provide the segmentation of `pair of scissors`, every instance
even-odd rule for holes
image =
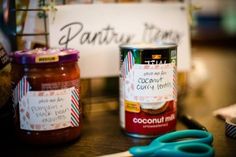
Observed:
[[[206,131],[200,130],[180,130],[182,131],[177,131],[165,134],[153,140],[149,145],[145,146],[137,146],[131,147],[128,151],[114,154],[106,155],[102,157],[126,157],[130,156],[141,157],[195,157],[210,157],[214,156],[214,150],[212,146],[211,145],[213,141],[213,137],[212,134]]]

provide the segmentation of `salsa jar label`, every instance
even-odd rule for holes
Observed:
[[[80,119],[79,94],[76,88],[72,87],[63,89],[55,90],[30,91],[30,85],[27,81],[25,76],[18,84],[14,92],[14,100],[19,102],[19,110],[20,128],[24,130],[39,131],[54,130],[69,127],[78,127],[80,124]]]
[[[177,90],[176,79],[177,75],[176,70],[176,63],[177,59],[176,54],[176,45],[172,46],[160,46],[152,45],[149,47],[137,45],[133,46],[121,46],[121,65],[120,69],[121,73],[120,78],[120,120],[121,126],[125,131],[129,135],[137,137],[153,137],[174,130],[176,126],[176,112]]]

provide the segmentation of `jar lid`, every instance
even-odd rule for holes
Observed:
[[[37,48],[32,50],[28,50],[16,51],[12,56],[13,62],[20,64],[35,64],[54,63],[61,63],[77,61],[79,57],[79,51],[74,49],[66,48],[68,49],[63,48],[59,49],[51,48],[50,49],[46,48]]]

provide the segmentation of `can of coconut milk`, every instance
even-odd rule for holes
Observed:
[[[120,46],[120,112],[120,124],[123,130],[130,136],[143,138],[148,137],[153,137],[175,130],[176,126],[176,114],[177,92],[177,45],[172,43],[149,44],[125,44]]]

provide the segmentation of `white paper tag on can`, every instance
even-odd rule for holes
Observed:
[[[134,64],[134,65],[127,79],[125,89],[126,87],[126,91],[129,91],[125,96],[128,100],[142,102],[160,102],[167,101],[171,100],[175,98],[175,92],[176,88],[173,80],[175,75],[174,68],[174,64],[170,63],[171,64],[160,64],[150,65]]]

